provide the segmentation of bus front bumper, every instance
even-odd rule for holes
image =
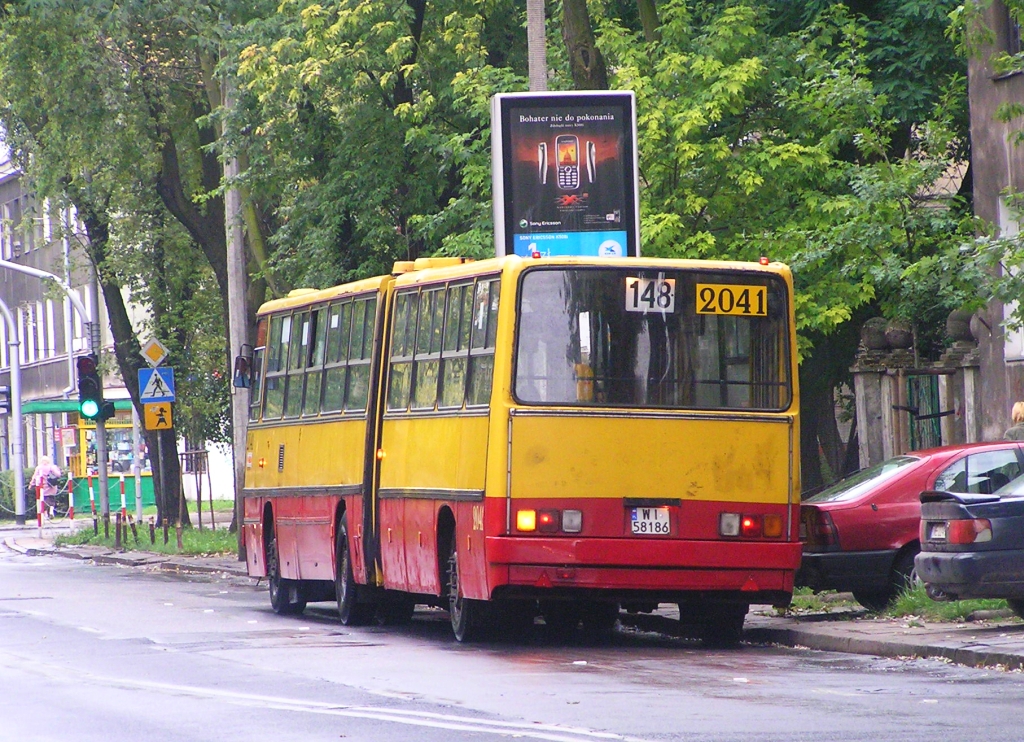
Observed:
[[[676,541],[669,539],[544,538],[488,537],[486,549],[491,587],[501,593],[536,596],[578,595],[581,591],[621,595],[623,600],[648,598],[664,602],[680,601],[693,593],[727,593],[744,598],[750,603],[787,604],[792,593],[794,573],[800,563],[802,549],[800,542],[734,541]]]

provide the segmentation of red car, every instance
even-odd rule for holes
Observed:
[[[921,512],[920,493],[929,489],[960,493],[989,494],[1024,472],[1024,452],[1020,443],[1004,441],[949,446],[908,453],[856,473],[805,499],[801,506],[801,535],[804,541],[802,564],[796,578],[796,584],[818,590],[851,591],[857,601],[870,610],[883,610],[914,578],[914,559],[920,549],[919,534]]]

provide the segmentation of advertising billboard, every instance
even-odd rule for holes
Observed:
[[[632,91],[575,91],[571,92],[499,94],[492,99],[492,143],[496,255],[579,255],[613,257],[639,255],[639,220],[635,101]]]

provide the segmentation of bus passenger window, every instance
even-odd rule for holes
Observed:
[[[327,343],[322,397],[322,412],[337,412],[343,409],[347,369],[347,356],[352,302],[332,305],[328,312]]]
[[[414,370],[415,386],[412,402],[412,409],[433,409],[437,401],[438,375],[440,360],[441,332],[444,309],[444,294],[442,289],[426,291],[421,295],[420,306],[420,319],[417,333],[416,352],[414,360]]]
[[[496,280],[477,282],[474,299],[467,405],[489,405],[492,385],[496,325],[500,291],[500,282]]]
[[[364,315],[365,319],[363,323],[364,333],[357,349],[356,341],[354,335],[349,358],[349,371],[346,392],[346,398],[344,407],[347,412],[362,411],[366,410],[368,400],[370,360],[372,354],[373,338],[373,332],[376,322],[376,299],[357,301],[355,311]]]
[[[388,410],[404,410],[408,408],[411,388],[412,362],[419,295],[415,293],[406,293],[396,296],[396,302],[392,348],[387,406]]]
[[[286,364],[291,323],[291,316],[276,316],[271,319],[270,332],[270,341],[268,345],[268,359],[263,419],[278,419],[282,416],[284,407],[285,378]]]
[[[442,374],[439,407],[450,409],[462,408],[465,396],[469,326],[472,300],[471,287],[464,284],[449,287],[446,293],[447,303],[445,314],[444,333],[442,348]]]
[[[310,328],[309,313],[295,313],[292,324],[295,332],[295,336],[291,343],[288,366],[288,381],[286,394],[285,417],[297,416],[301,411],[304,386],[305,367],[308,360],[310,339]]]
[[[322,307],[311,315],[315,335],[312,348],[306,383],[306,389],[303,410],[303,415],[315,415],[319,413],[321,401],[321,383],[323,374],[322,370],[324,362],[326,347],[326,334],[327,324],[325,320],[327,310]]]

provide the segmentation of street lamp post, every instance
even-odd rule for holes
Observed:
[[[89,352],[98,355],[100,344],[98,315],[95,321],[90,321],[89,314],[78,293],[65,281],[51,273],[0,258],[0,267],[55,283],[62,289],[78,312],[88,333]],[[109,500],[106,453],[105,425],[101,414],[96,420],[96,427],[98,471],[102,510],[105,520],[109,522]],[[12,411],[16,399],[18,413],[20,417],[20,374],[19,377],[19,388],[15,392],[13,378],[14,367],[12,362]],[[99,312],[98,297],[95,303],[97,316]],[[14,327],[8,312],[8,322]],[[20,426],[20,420],[16,420],[16,426]],[[14,443],[12,434],[12,448]],[[13,336],[16,337],[16,328]],[[70,326],[67,331],[71,332]]]

